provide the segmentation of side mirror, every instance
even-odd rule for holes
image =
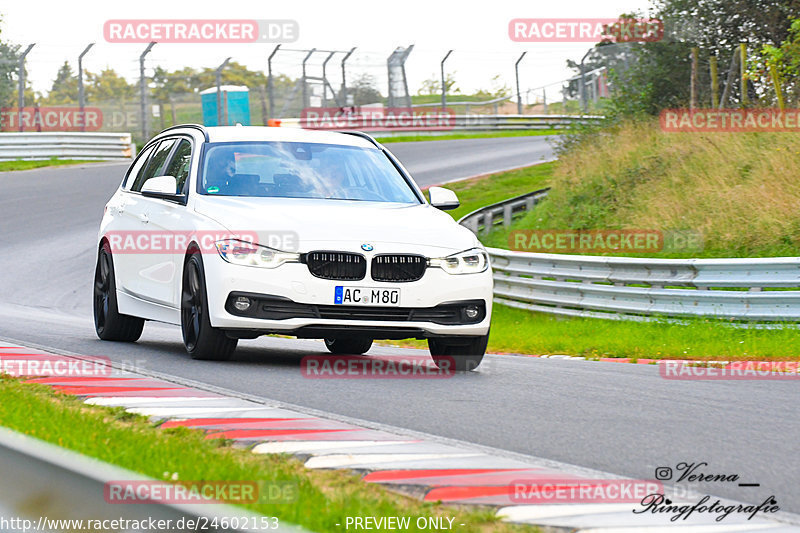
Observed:
[[[432,206],[442,210],[451,210],[459,207],[460,203],[455,193],[451,190],[440,187],[430,187],[428,191],[429,193],[430,203]]]
[[[183,197],[177,191],[177,181],[175,177],[166,175],[152,177],[146,181],[142,187],[141,192],[144,196],[166,199],[179,199]]]

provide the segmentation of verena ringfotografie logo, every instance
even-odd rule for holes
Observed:
[[[673,109],[663,110],[660,114],[660,125],[663,132],[757,132],[761,131],[782,132],[800,132],[800,109],[710,109]]]
[[[680,361],[666,361],[659,361],[659,371],[662,378],[672,380],[800,380],[800,362],[796,361],[738,361],[722,364]]]
[[[374,109],[366,108],[351,109],[345,108],[304,108],[301,113],[301,126],[307,129],[355,129],[368,131],[383,130],[415,130],[419,131],[452,129],[455,125],[455,112],[450,109],[436,109],[424,110],[409,108],[378,108]]]
[[[221,251],[232,253],[256,253],[261,251],[262,246],[285,252],[295,252],[298,248],[299,242],[297,233],[289,231],[244,231],[236,232],[214,231],[188,231],[133,230],[129,231],[109,231],[105,236],[114,254],[184,254],[191,243],[196,243],[201,253],[217,253]],[[224,245],[224,250],[219,249]]]
[[[534,504],[597,503],[638,503],[649,496],[656,494],[663,494],[663,487],[660,482],[651,480],[617,479],[542,479],[528,480],[522,479],[511,482],[511,500],[519,504]]]
[[[103,31],[105,40],[110,43],[148,43],[154,41],[160,43],[290,43],[299,39],[299,24],[294,20],[210,19],[197,20],[143,19],[117,19],[105,21]]]
[[[17,131],[21,128],[26,131],[98,131],[103,123],[103,112],[97,107],[85,107],[82,112],[79,107],[2,107],[0,111],[0,131]]]
[[[538,19],[526,18],[517,18],[510,21],[508,25],[508,33],[511,40],[517,42],[586,42],[595,43],[603,41],[624,42],[652,42],[662,40],[664,33],[664,25],[659,19],[633,19],[567,18],[563,19],[547,18]]]
[[[312,379],[437,379],[453,377],[455,373],[455,356],[451,356],[435,364],[429,356],[392,356],[377,358],[358,356],[324,356],[304,356],[300,365],[302,377]]]

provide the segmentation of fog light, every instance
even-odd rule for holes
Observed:
[[[251,304],[251,300],[248,298],[243,296],[239,296],[234,300],[233,304],[234,308],[240,311],[246,311],[250,308]]]
[[[468,319],[474,319],[478,317],[480,313],[479,307],[472,305],[465,307],[465,314]]]

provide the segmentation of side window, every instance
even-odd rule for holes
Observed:
[[[179,143],[171,160],[164,174],[174,176],[177,181],[177,189],[176,193],[180,193],[184,189],[184,185],[188,177],[191,159],[192,146],[190,141],[182,138]]]
[[[139,174],[131,187],[132,191],[139,192],[146,181],[153,177],[164,175],[163,172],[166,165],[168,157],[177,139],[166,139],[160,143],[154,152],[145,170]]]
[[[124,188],[126,190],[130,190],[133,184],[137,179],[140,174],[142,174],[144,166],[147,162],[149,157],[153,150],[154,145],[150,145],[144,150],[136,160],[133,166],[127,176]]]

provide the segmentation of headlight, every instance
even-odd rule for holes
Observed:
[[[484,272],[489,267],[489,259],[488,255],[483,249],[477,248],[468,250],[442,258],[429,259],[429,266],[434,267],[441,268],[446,272],[450,274],[467,274]]]
[[[226,261],[232,264],[265,268],[275,268],[287,262],[295,262],[299,261],[300,256],[296,253],[285,252],[243,241],[231,239],[214,242],[220,256]]]

